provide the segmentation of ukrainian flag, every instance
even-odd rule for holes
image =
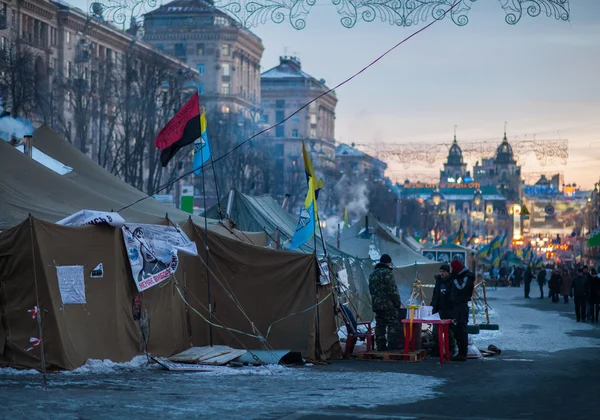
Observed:
[[[490,246],[489,244],[484,246],[477,252],[478,257],[486,257],[489,255],[490,251]]]
[[[464,240],[465,234],[462,222],[461,223],[459,227],[459,230],[455,238],[454,243],[461,245]]]
[[[290,250],[297,249],[311,239],[315,233],[318,221],[318,215],[317,204],[313,182],[313,178],[310,177],[308,183],[308,189],[303,208],[302,208],[299,220],[289,248]]]
[[[490,243],[489,246],[491,250],[494,250],[500,247],[501,245],[501,240],[500,236],[496,236]]]
[[[306,175],[307,183],[311,177],[315,181],[317,179],[311,159],[305,147],[304,140],[302,143],[302,151],[305,171]],[[315,182],[314,188],[315,194],[315,199],[318,199],[319,192],[322,187],[323,189],[324,183],[324,179],[320,179]]]
[[[536,264],[536,268],[543,268],[543,261],[541,257],[539,257]]]
[[[203,106],[202,111],[200,118],[200,130],[201,136],[194,142],[193,159],[193,164],[195,175],[199,175],[205,162],[207,162],[211,155],[211,151],[209,141],[207,134],[207,124],[206,115]]]
[[[346,230],[349,226],[349,221],[348,208],[349,207],[345,206],[344,211],[344,222],[343,229]]]
[[[492,266],[497,267],[499,266],[500,262],[500,253],[499,249],[494,249],[493,253],[492,262],[491,261]]]

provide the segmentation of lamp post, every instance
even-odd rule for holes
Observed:
[[[475,218],[475,232],[476,236],[479,236],[478,227],[479,222],[479,218],[478,213],[479,215],[479,209],[482,202],[482,197],[483,199],[482,193],[480,189],[476,189],[473,198],[474,210],[471,215],[471,218]]]
[[[437,242],[438,232],[439,232],[440,214],[439,206],[443,197],[441,193],[437,187],[432,194],[431,198],[433,203],[435,207],[435,221],[434,228],[435,234],[434,232],[435,238],[434,238]]]

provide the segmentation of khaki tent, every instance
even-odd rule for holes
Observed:
[[[30,214],[39,219],[55,222],[84,209],[104,211],[116,211],[147,195],[125,183],[102,168],[45,126],[35,131],[33,143],[35,147],[67,166],[72,167],[73,171],[61,176],[20,152],[4,141],[0,141],[0,231],[16,226]],[[159,224],[164,223],[166,214],[175,223],[185,223],[190,216],[197,223],[204,225],[204,219],[167,206],[152,198],[148,198],[119,213],[127,222]],[[266,235],[262,233],[244,233],[226,228],[215,220],[209,220],[209,229],[229,237],[261,246],[266,245]]]
[[[43,340],[46,362],[49,369],[74,369],[90,358],[125,361],[143,352],[140,328],[132,314],[133,299],[137,294],[132,278],[121,231],[107,226],[65,227],[31,218],[0,235],[0,366],[40,369],[40,346],[28,351],[31,338],[40,338],[37,323],[27,311],[36,307],[38,295],[43,325]],[[313,256],[259,248],[209,232],[210,268],[220,280],[211,279],[212,292],[211,301],[215,316],[214,322],[255,335],[252,325],[223,290],[223,285],[238,298],[248,317],[262,334],[266,335],[269,326],[273,325],[267,341],[273,347],[302,352],[305,357],[315,358],[318,345],[316,334],[316,263]],[[176,288],[177,283],[190,304],[206,317],[206,271],[199,258],[182,257],[175,278],[163,285],[154,287],[142,293],[142,310],[148,322],[147,349],[154,356],[168,356],[195,345],[208,345],[208,326],[194,312],[188,311]],[[83,266],[86,304],[63,304],[56,267]],[[319,306],[320,324],[320,345],[326,357],[339,357],[339,345],[335,331],[332,300],[328,298]],[[262,348],[258,339],[214,328],[214,344],[225,344],[240,348],[242,343],[252,349]],[[189,221],[185,229],[201,250],[204,232]],[[103,278],[91,278],[90,273],[99,263],[104,264]],[[325,290],[319,290],[321,300],[327,295]],[[304,311],[300,316],[289,314]]]

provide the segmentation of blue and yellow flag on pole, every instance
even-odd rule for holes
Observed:
[[[308,184],[308,190],[304,204],[304,205],[301,211],[299,221],[294,234],[289,248],[290,250],[297,249],[311,239],[316,230],[318,221],[318,210],[313,182],[313,178],[310,176]]]
[[[349,226],[349,221],[348,208],[349,207],[345,206],[344,211],[344,222],[343,229],[346,230]]]
[[[455,244],[462,245],[462,244],[464,240],[465,234],[463,226],[463,224],[461,221],[459,228],[459,230],[456,236],[454,241],[453,241]]]
[[[207,162],[211,155],[211,150],[207,134],[207,126],[206,115],[203,107],[200,119],[200,130],[201,136],[194,143],[193,160],[193,164],[195,175],[199,175],[205,162]]]
[[[305,147],[304,140],[302,143],[302,152],[307,183],[308,183],[310,178],[317,180],[313,165],[310,157]],[[324,179],[320,179],[317,181],[315,181],[314,187],[315,195],[315,199],[318,199],[320,189],[324,186]]]

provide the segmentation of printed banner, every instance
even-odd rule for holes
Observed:
[[[82,226],[96,224],[101,224],[105,223],[115,227],[121,227],[125,224],[125,220],[117,213],[113,212],[105,212],[90,210],[82,210],[57,222],[58,225],[71,226]]]
[[[190,241],[184,232],[172,226],[166,226],[143,224],[128,224],[122,228],[124,240],[134,281],[139,292],[141,292],[166,280],[178,269],[178,258],[177,251],[193,256],[197,256],[196,244]]]

